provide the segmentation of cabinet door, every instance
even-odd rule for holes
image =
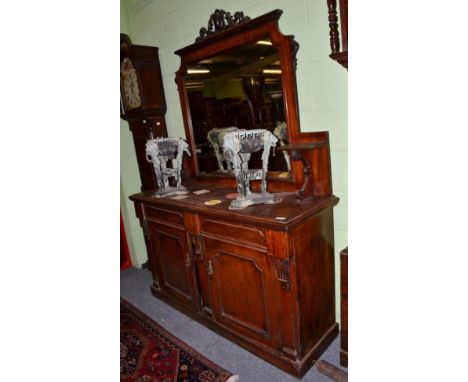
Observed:
[[[207,270],[210,280],[213,314],[216,321],[244,337],[249,337],[270,346],[277,344],[278,329],[277,325],[279,318],[276,313],[276,308],[274,296],[274,280],[271,261],[264,251],[260,250],[225,242],[216,239],[204,237],[204,241],[207,258]]]
[[[163,291],[171,295],[180,301],[191,305],[195,305],[194,290],[194,281],[191,260],[188,247],[186,232],[183,228],[177,228],[170,226],[148,222],[150,233],[150,239],[152,250],[153,262],[157,274],[160,287]]]

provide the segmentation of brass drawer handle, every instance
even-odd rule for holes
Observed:
[[[214,272],[213,269],[212,261],[210,259],[208,262],[208,275],[211,276],[212,276]]]

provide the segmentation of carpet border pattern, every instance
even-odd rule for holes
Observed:
[[[223,382],[236,381],[238,376],[231,373],[218,365],[204,356],[199,352],[169,332],[153,319],[133,305],[121,297],[119,302],[127,309],[143,324],[150,330],[161,334],[163,337],[181,350],[185,352],[192,357],[197,359],[198,361],[214,371],[219,376],[211,382]]]

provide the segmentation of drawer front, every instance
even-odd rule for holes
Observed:
[[[265,248],[267,247],[266,238],[266,234],[264,230],[260,228],[225,222],[207,218],[204,218],[202,224],[202,232],[205,233],[215,235],[219,237],[231,239],[237,242],[241,242],[254,245]]]
[[[177,225],[184,226],[183,214],[182,212],[174,211],[166,209],[154,207],[146,206],[145,204],[144,210],[145,218],[149,220],[161,222],[169,222]]]

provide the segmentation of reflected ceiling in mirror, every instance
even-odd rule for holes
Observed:
[[[197,154],[199,170],[201,174],[227,175],[232,171],[230,164],[223,159],[222,142],[225,133],[237,129],[267,129],[279,138],[279,144],[284,145],[290,140],[286,125],[282,84],[282,70],[279,51],[267,38],[223,52],[215,56],[190,64],[187,68],[184,78]],[[288,154],[284,151],[270,156],[269,167],[270,176],[288,179],[290,172],[290,164]],[[260,151],[251,157],[250,164],[253,168],[261,167]]]

